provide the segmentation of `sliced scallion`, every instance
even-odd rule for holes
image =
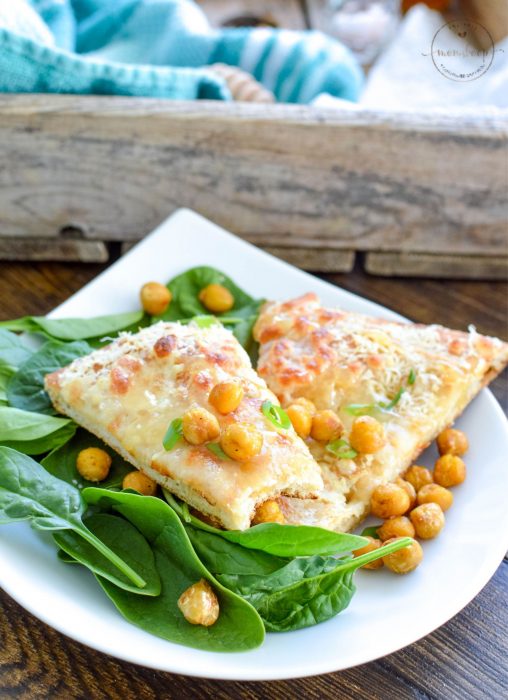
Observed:
[[[168,451],[172,450],[183,435],[183,426],[181,418],[176,418],[171,422],[163,439],[163,445],[165,450]]]
[[[379,403],[379,407],[384,410],[391,410],[399,401],[401,397],[405,391],[405,389],[401,387],[390,402],[389,403],[381,402]]]
[[[281,407],[274,404],[271,401],[267,400],[262,403],[261,409],[263,414],[275,427],[286,430],[290,428],[291,422],[286,412]]]
[[[354,459],[358,454],[347,442],[346,440],[342,439],[337,439],[327,444],[325,449],[333,454],[337,457],[341,459]]]
[[[220,459],[222,460],[226,460],[230,459],[222,449],[219,443],[217,443],[211,442],[206,445],[207,449]]]

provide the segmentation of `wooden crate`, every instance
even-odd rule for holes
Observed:
[[[370,111],[340,112],[304,106],[201,102],[188,103],[146,99],[47,95],[0,95],[0,258],[106,260],[111,243],[128,246],[145,235],[178,207],[187,206],[252,242],[306,269],[334,272],[351,270],[357,258],[372,274],[504,278],[508,273],[508,120],[500,117],[401,116]],[[241,23],[250,17],[288,28],[323,27],[328,22],[325,0],[200,0],[213,25]]]

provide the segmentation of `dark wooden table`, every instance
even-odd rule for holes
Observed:
[[[405,649],[372,663],[343,672],[297,680],[266,683],[210,681],[158,672],[119,661],[89,649],[54,631],[25,611],[7,595],[0,591],[0,698],[87,700],[107,698],[133,700],[174,698],[255,700],[334,699],[400,700],[405,698],[473,699],[499,700],[508,695],[508,563],[506,559],[482,592],[458,615],[431,635]],[[504,283],[388,279],[369,277],[358,269],[347,275],[338,275],[328,279],[345,288],[381,303],[413,319],[425,323],[436,322],[460,328],[473,322],[480,332],[507,338],[508,285]],[[44,314],[92,279],[103,267],[80,264],[4,264],[0,265],[0,318],[11,318],[27,314]],[[507,410],[508,395],[506,377],[497,380],[491,388]]]

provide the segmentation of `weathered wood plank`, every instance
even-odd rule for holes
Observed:
[[[353,269],[355,260],[355,252],[344,250],[332,250],[324,248],[303,248],[272,246],[262,246],[265,251],[294,265],[304,270],[317,271],[324,273],[333,273],[348,272]]]
[[[451,279],[463,278],[474,279],[508,280],[508,255],[489,256],[438,255],[415,253],[380,252],[382,253],[368,252],[365,257],[365,270],[371,274],[386,276],[410,276]]]
[[[264,239],[270,231],[270,245],[332,247],[338,249],[482,254],[505,252],[508,211],[506,156],[508,120],[504,118],[466,118],[393,115],[370,112],[341,113],[298,106],[212,103],[180,103],[157,100],[101,97],[2,95],[0,99],[0,163],[10,165],[0,170],[0,236],[55,237],[61,228],[70,225],[80,228],[87,239],[124,240],[141,238],[177,207],[188,206],[244,237]]]
[[[258,25],[254,21],[288,29],[302,29],[306,28],[304,12],[300,0],[197,0],[212,25],[218,27],[225,26],[238,26],[248,24]]]
[[[69,239],[52,239],[46,240],[42,238],[4,238],[0,237],[0,260],[19,261],[62,261],[97,262],[106,262],[108,258],[108,251],[106,245],[100,241],[88,241]]]

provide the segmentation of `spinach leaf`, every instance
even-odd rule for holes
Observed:
[[[140,595],[156,596],[160,594],[161,587],[160,578],[156,569],[154,555],[150,546],[144,537],[133,525],[123,518],[109,514],[97,513],[84,519],[85,526],[100,540],[142,577],[146,583],[145,587],[141,589],[136,586],[112,564],[109,559],[99,552],[95,547],[71,530],[53,533],[53,537],[58,546],[73,560],[87,567],[94,573],[110,581],[118,587]]]
[[[245,531],[221,530],[205,523],[191,514],[190,518],[194,527],[220,536],[229,541],[240,544],[244,547],[263,551],[281,557],[309,556],[318,554],[323,555],[330,555],[353,551],[364,546],[366,542],[365,538],[345,533],[338,533],[312,526],[306,526],[282,525],[274,523],[266,523],[254,526]],[[163,489],[164,496],[173,509],[183,518],[181,503],[165,489]]]
[[[75,434],[76,426],[70,419],[44,415],[6,406],[0,406],[0,444],[10,447],[26,454],[36,455],[46,452],[67,442]]]
[[[143,311],[136,311],[88,318],[53,319],[41,316],[29,316],[13,320],[0,322],[0,329],[3,328],[15,331],[42,332],[51,338],[68,341],[96,338],[116,333],[141,323],[144,317]]]
[[[185,525],[185,529],[197,554],[206,567],[213,573],[246,576],[250,575],[264,577],[285,566],[289,559],[275,556],[262,551],[249,549],[211,533],[189,525]]]
[[[237,315],[236,311],[251,304],[255,300],[238,287],[231,279],[221,272],[211,267],[205,266],[198,266],[190,269],[172,279],[167,285],[172,294],[172,301],[168,308],[157,320],[174,321],[197,316],[211,314],[199,300],[198,296],[201,290],[210,284],[219,284],[227,288],[231,293],[234,299],[233,309],[223,315]]]
[[[283,568],[267,577],[216,576],[220,581],[245,598],[258,610],[267,630],[276,632],[295,630],[314,625],[334,617],[348,606],[355,592],[353,577],[356,570],[367,563],[406,546],[412,542],[408,537],[383,546],[373,551],[355,558],[336,559],[315,557],[306,560],[296,559]]]
[[[7,395],[6,391],[8,382],[14,374],[15,370],[8,365],[0,361],[0,405],[3,405],[7,404]]]
[[[255,648],[261,644],[264,638],[263,623],[251,605],[216,581],[196,556],[183,526],[175,512],[162,499],[124,492],[109,492],[94,487],[83,490],[83,495],[88,503],[119,512],[139,530],[150,543],[154,551],[156,566],[162,581],[161,595],[154,598],[136,595],[120,589],[98,576],[98,581],[117,608],[126,619],[145,630],[167,640],[199,649],[224,652],[243,651]],[[202,578],[208,580],[219,598],[220,614],[216,623],[208,628],[188,623],[178,608],[177,603],[179,596],[190,586]]]
[[[221,573],[211,569],[225,586],[245,597],[249,596],[260,600],[265,595],[297,583],[304,579],[322,575],[339,567],[344,560],[333,557],[322,557],[317,555],[312,557],[296,558],[289,561],[283,566],[267,575],[253,574],[246,574],[239,572]]]
[[[85,509],[85,505],[77,489],[52,477],[43,470],[40,465],[29,457],[3,446],[0,449],[0,523],[30,519],[33,527],[37,529],[64,529],[82,526],[81,518]]]
[[[144,587],[147,583],[134,570],[82,524],[82,517],[85,511],[85,504],[79,491],[72,486],[50,475],[36,462],[27,456],[7,447],[0,446],[0,524],[17,521],[28,520],[35,529],[44,530],[72,530],[90,543],[138,587]]]
[[[243,291],[228,277],[223,273],[211,267],[203,266],[192,268],[172,279],[167,285],[172,294],[172,301],[165,313],[153,320],[177,321],[206,316],[210,317],[210,312],[203,306],[198,297],[200,291],[209,284],[220,284],[230,291],[234,299],[234,304],[231,310],[216,316],[226,327],[230,328],[240,343],[252,357],[257,354],[257,345],[252,337],[252,329],[264,300],[256,300]]]
[[[0,328],[0,363],[12,368],[15,369],[28,360],[32,353],[32,351],[22,340],[19,336],[6,330]]]
[[[371,526],[367,527],[362,530],[361,535],[363,537],[367,537],[369,536],[376,539],[380,539],[379,535],[377,531],[378,529],[382,524],[382,523],[377,524],[379,525]]]
[[[110,455],[112,462],[108,477],[100,483],[100,488],[121,488],[124,477],[134,469],[132,465],[126,462],[119,454],[93,435],[83,429],[79,428],[74,436],[67,444],[54,450],[41,460],[41,464],[52,475],[81,489],[92,484],[77,472],[76,463],[79,452],[89,447],[97,447],[105,451]]]
[[[49,397],[44,388],[44,379],[45,375],[69,364],[75,359],[91,352],[92,348],[84,341],[76,341],[68,343],[64,343],[57,341],[48,341],[24,363],[19,367],[18,371],[12,378],[7,387],[7,398],[10,405],[17,408],[41,413],[52,414],[56,413]]]

